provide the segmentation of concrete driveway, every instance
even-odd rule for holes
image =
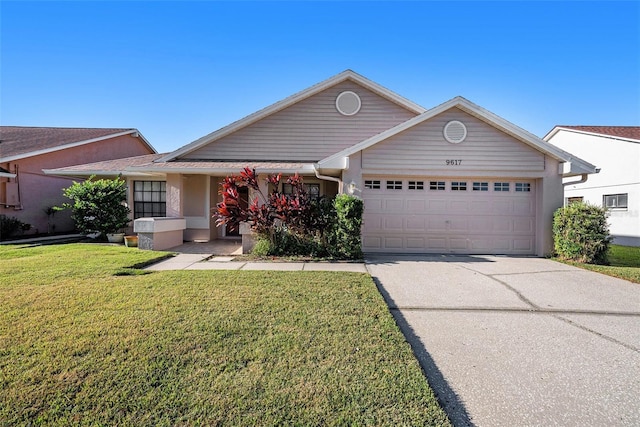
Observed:
[[[368,255],[367,266],[421,363],[430,383],[455,425],[500,426],[640,426],[640,285],[576,268],[545,259],[483,256],[382,256]]]

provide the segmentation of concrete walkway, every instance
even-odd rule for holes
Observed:
[[[456,426],[640,426],[640,285],[544,259],[482,256],[369,256],[366,265],[405,335],[411,344],[436,394]]]
[[[155,271],[170,270],[259,270],[286,271],[330,271],[367,273],[364,263],[332,262],[268,262],[246,261],[232,261],[236,257],[230,256],[211,256],[204,254],[178,254],[178,255],[147,267],[146,269]]]
[[[177,255],[147,267],[146,270],[158,271],[169,270],[261,270],[286,271],[331,271],[368,273],[364,263],[338,262],[269,262],[247,261],[234,261],[241,253],[241,244],[239,240],[228,239],[230,240],[220,240],[204,243],[186,243],[168,251],[175,251]]]

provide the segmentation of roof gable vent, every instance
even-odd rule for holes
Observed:
[[[361,100],[359,96],[355,93],[351,91],[342,91],[337,97],[335,102],[337,111],[346,116],[350,116],[354,115],[360,111],[361,105]]]
[[[464,141],[467,135],[467,128],[462,122],[458,121],[449,121],[445,126],[443,132],[444,138],[449,142],[455,144],[460,143]]]

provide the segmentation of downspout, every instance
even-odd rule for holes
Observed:
[[[315,175],[318,179],[335,182],[338,183],[338,193],[341,194],[343,193],[343,181],[340,179],[335,177],[323,175],[320,174],[316,166],[316,164],[313,164],[313,168],[315,173]]]

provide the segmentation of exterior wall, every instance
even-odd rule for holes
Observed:
[[[602,170],[598,174],[590,175],[585,183],[568,185],[564,189],[564,198],[583,197],[583,201],[603,207],[603,195],[628,193],[628,208],[611,209],[608,220],[611,234],[614,238],[614,243],[633,246],[640,246],[640,143],[637,143],[611,138],[561,130],[550,138],[549,142],[584,159],[598,166]]]
[[[448,172],[462,170],[472,172],[490,171],[495,172],[513,172],[532,171],[539,172],[544,170],[544,156],[536,150],[494,128],[482,121],[457,109],[453,108],[427,121],[364,150],[362,160],[362,168],[376,170],[401,169],[415,171],[444,171]],[[450,120],[459,120],[467,126],[467,137],[462,143],[454,144],[447,142],[443,135],[443,128]],[[453,168],[446,164],[446,160],[462,160],[462,164]]]
[[[31,224],[32,228],[27,233],[45,233],[49,230],[47,224],[48,218],[44,211],[47,207],[58,206],[69,200],[62,196],[62,190],[72,184],[75,179],[43,175],[42,170],[74,165],[141,155],[150,154],[150,150],[141,140],[130,135],[115,138],[22,159],[13,162],[0,164],[4,168],[13,172],[16,164],[18,168],[18,177],[22,208],[6,207],[3,203],[6,197],[2,192],[0,183],[0,214],[15,217],[21,221]],[[69,211],[56,212],[52,219],[51,224],[55,226],[55,230],[50,227],[49,232],[69,232],[75,228]],[[0,178],[0,182],[16,181],[12,179]]]
[[[318,161],[407,120],[415,116],[415,114],[350,81],[346,81],[265,118],[230,135],[184,156],[185,159],[259,160],[297,161]],[[335,101],[338,94],[346,90],[353,91],[360,96],[362,103],[361,111],[352,116],[344,116],[336,110]]]
[[[184,183],[184,215],[187,225],[184,236],[184,241],[208,241],[210,238],[210,232],[209,228],[210,224],[208,210],[209,212],[209,177],[205,175],[186,175],[183,177]]]

